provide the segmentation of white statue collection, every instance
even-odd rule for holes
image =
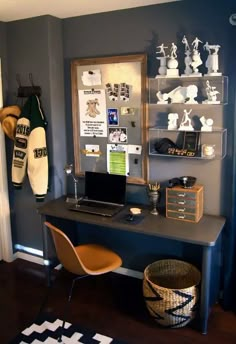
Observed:
[[[192,110],[191,108],[188,112],[188,110],[184,109],[184,113],[181,120],[179,128],[178,127],[178,121],[179,117],[178,113],[169,113],[168,116],[168,130],[177,130],[177,129],[181,131],[194,131],[194,127],[193,127],[191,119],[189,116],[191,114]],[[200,117],[200,121],[202,125],[201,127],[201,131],[204,132],[211,132],[213,127],[213,123],[214,123],[212,118],[207,118],[206,119],[204,115]]]
[[[199,49],[200,45],[204,42],[197,37],[196,36],[190,45],[185,34],[182,39],[182,42],[184,46],[184,52],[185,56],[184,61],[185,65],[184,74],[180,75],[184,77],[189,76],[202,76],[202,74],[199,70],[199,68],[203,63]],[[179,72],[178,68],[179,63],[177,59],[177,48],[176,44],[172,42],[170,49],[170,55],[166,55],[165,49],[169,49],[167,45],[166,47],[163,43],[155,48],[157,48],[156,54],[158,54],[157,60],[160,60],[160,66],[158,70],[159,74],[160,75],[156,75],[156,78],[161,77],[179,77]],[[207,42],[203,45],[203,49],[207,51],[208,55],[205,65],[207,69],[207,75],[212,76],[218,76],[223,74],[219,72],[218,53],[221,46],[217,44],[211,45]]]
[[[158,104],[167,104],[169,99],[171,103],[180,103],[193,104],[197,104],[198,102],[194,99],[197,97],[198,93],[198,87],[195,85],[190,85],[186,87],[182,86],[179,86],[174,89],[168,93],[163,93],[159,90],[156,94],[158,100],[157,101]]]
[[[211,86],[209,80],[207,80],[206,83],[206,87],[205,91],[206,89],[207,100],[203,101],[203,103],[208,104],[220,104],[220,100],[217,100],[217,95],[221,93],[215,89],[217,88],[215,86]]]

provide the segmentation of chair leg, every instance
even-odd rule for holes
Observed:
[[[72,296],[73,289],[76,281],[83,278],[91,276],[89,275],[81,275],[83,276],[78,276],[72,280],[72,282],[70,290],[68,297],[67,303],[66,303],[63,316],[63,321],[62,326],[60,330],[60,334],[58,338],[58,342],[62,342],[62,338],[64,330],[65,323],[66,321],[66,317],[69,307]]]

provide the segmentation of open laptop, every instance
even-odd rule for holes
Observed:
[[[78,201],[78,204],[73,205],[70,210],[111,217],[117,213],[123,208],[125,204],[126,190],[126,176],[113,174],[85,171],[85,195],[82,199]]]

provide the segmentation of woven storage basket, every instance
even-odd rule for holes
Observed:
[[[143,293],[146,305],[151,315],[160,325],[172,328],[183,327],[195,317],[196,310],[196,306],[199,296],[198,290],[196,286],[199,284],[201,277],[199,270],[189,263],[178,260],[170,259],[156,261],[148,266],[147,266],[144,272],[143,289]]]

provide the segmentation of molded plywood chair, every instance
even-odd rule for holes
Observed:
[[[58,259],[61,263],[65,269],[74,274],[77,275],[73,280],[68,298],[68,306],[71,299],[74,285],[75,281],[81,278],[93,275],[99,275],[110,272],[116,269],[122,265],[122,261],[120,257],[114,252],[107,248],[100,245],[94,244],[83,244],[78,246],[74,246],[68,237],[59,229],[50,223],[48,222],[43,223],[50,229],[53,239]],[[60,343],[61,340],[65,323],[65,316],[66,310],[65,310],[63,318],[62,330],[59,339]]]

